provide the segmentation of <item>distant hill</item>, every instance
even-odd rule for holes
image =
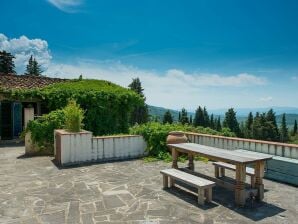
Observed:
[[[262,112],[267,112],[268,110],[272,108],[276,114],[277,115],[284,114],[282,113],[291,114],[298,114],[298,108],[296,107],[268,107],[264,108],[234,108],[237,113],[237,116],[243,117],[241,116],[247,116],[251,111],[254,115],[257,112],[264,113]],[[210,111],[207,107],[209,113],[217,114],[220,115],[224,115],[227,110],[228,109],[210,109]]]
[[[179,113],[179,111],[165,108],[161,107],[159,107],[148,105],[149,115],[154,116],[152,117],[157,117],[161,120],[162,120],[164,115],[167,110],[171,110],[170,111],[174,119],[174,121],[178,121]],[[189,113],[187,114],[189,115],[193,115],[194,117],[194,113],[192,112],[191,112]]]
[[[276,114],[277,124],[280,125],[283,113],[286,113],[286,120],[289,127],[291,127],[294,125],[294,121],[297,120],[298,122],[298,108],[293,108],[287,107],[283,108],[286,110],[282,111],[282,107],[278,107],[280,109],[276,109],[277,107],[273,107],[273,109]],[[246,119],[249,112],[251,111],[255,114],[257,112],[266,112],[271,108],[262,108],[261,107],[259,111],[257,110],[259,109],[256,108],[252,109],[239,109],[241,110],[240,114],[239,111],[235,109],[237,113],[237,119],[239,123],[244,122],[245,122]],[[167,108],[159,107],[148,105],[149,113],[152,116],[157,117],[161,120],[162,120],[164,113],[168,110]],[[209,115],[213,113],[216,116],[220,116],[222,121],[226,110],[208,110]],[[179,111],[175,110],[169,109],[175,121],[178,121]],[[188,114],[193,116],[194,118],[194,113],[192,112],[188,112]],[[296,113],[290,113],[290,111],[296,111]]]

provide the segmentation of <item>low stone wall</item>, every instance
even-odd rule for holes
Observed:
[[[212,135],[187,132],[185,133],[190,141],[194,143],[221,148],[229,150],[243,149],[277,156],[289,158],[294,159],[298,159],[298,145],[273,142],[250,139],[236,138]]]
[[[92,132],[83,131],[79,133],[70,133],[63,130],[55,130],[55,158],[59,164],[64,166],[68,165],[84,163],[89,162],[97,162],[119,160],[142,157],[145,154],[146,144],[142,136],[136,135],[120,135],[114,136],[92,137]]]

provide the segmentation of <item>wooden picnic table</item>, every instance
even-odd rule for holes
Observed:
[[[257,198],[262,201],[264,197],[264,186],[263,182],[265,161],[273,158],[271,155],[254,155],[242,152],[236,151],[231,151],[224,149],[213,147],[192,143],[181,143],[179,144],[168,144],[167,146],[172,150],[172,154],[173,160],[172,167],[178,169],[177,161],[179,152],[186,153],[188,154],[189,164],[189,169],[193,171],[194,167],[193,159],[195,155],[205,157],[211,160],[225,162],[236,165],[236,183],[234,188],[235,190],[235,202],[237,205],[244,206],[247,195],[245,188],[246,170],[246,164],[255,164],[255,177],[256,175],[255,187],[257,190]]]

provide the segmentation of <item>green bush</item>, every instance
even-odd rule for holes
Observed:
[[[174,131],[183,131],[201,133],[203,134],[222,135],[230,137],[234,137],[236,135],[228,130],[230,129],[224,129],[223,132],[218,132],[209,128],[197,127],[198,128],[188,125],[184,125],[176,123],[172,124],[163,124],[156,122],[152,122],[141,125],[137,125],[129,129],[131,134],[137,134],[143,136],[147,144],[147,150],[149,153],[149,159],[147,160],[152,160],[151,156],[163,160],[170,161],[172,156],[170,155],[166,145],[166,139],[169,132]],[[182,156],[181,160],[186,160]],[[201,158],[196,158],[199,159]]]
[[[64,109],[65,119],[65,124],[64,128],[69,131],[72,132],[80,132],[82,125],[82,121],[84,117],[84,112],[76,102],[77,101],[71,100],[70,100],[68,104]]]
[[[54,130],[63,128],[65,121],[65,114],[64,110],[55,110],[57,111],[53,111],[46,115],[44,115],[37,119],[29,122],[25,132],[30,132],[33,143],[37,144],[41,150],[47,149],[53,152],[54,144]]]
[[[144,104],[144,100],[136,93],[130,90],[109,82],[100,80],[84,80],[80,81],[77,81],[58,83],[45,88],[42,91],[44,99],[50,110],[60,109],[66,106],[69,99],[74,99],[81,107],[85,112],[85,117],[83,121],[85,130],[92,131],[94,135],[102,135],[120,133],[127,133],[129,128],[129,120],[131,112],[135,106]]]

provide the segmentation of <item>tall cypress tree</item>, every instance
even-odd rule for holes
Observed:
[[[204,115],[203,110],[200,106],[196,109],[195,114],[194,120],[193,122],[194,126],[204,126]]]
[[[279,139],[279,132],[276,120],[276,117],[274,112],[273,109],[271,109],[267,112],[266,117],[266,125],[265,123],[267,134],[267,139],[264,140],[278,141]]]
[[[204,118],[204,122],[203,127],[209,127],[210,125],[210,120],[206,107],[204,107],[203,112]]]
[[[168,110],[167,110],[164,115],[163,118],[163,123],[166,124],[167,123],[172,124],[173,122],[173,118],[171,112]]]
[[[295,120],[293,130],[293,135],[296,135],[297,133],[297,120]]]
[[[193,120],[192,115],[190,115],[189,122],[191,124],[193,124]]]
[[[144,102],[144,104],[139,106],[136,106],[133,111],[131,115],[131,119],[130,122],[133,126],[136,123],[140,124],[145,123],[148,121],[148,108],[145,102],[146,99],[143,92],[144,90],[139,79],[140,78],[135,78],[129,86],[131,90],[135,91],[138,94],[143,98]]]
[[[253,136],[253,122],[254,120],[252,112],[251,111],[248,115],[246,122],[245,121],[244,136],[246,138],[252,138]]]
[[[238,136],[242,135],[241,134],[239,126],[239,124],[236,117],[236,113],[233,108],[230,108],[225,114],[225,118],[223,123],[224,127],[226,127],[228,128]]]
[[[288,129],[287,127],[285,114],[282,115],[282,120],[280,130],[280,141],[283,142],[287,142],[289,138],[288,133]]]
[[[42,72],[41,66],[38,63],[35,58],[31,55],[28,61],[28,63],[26,67],[26,70],[25,75],[36,76],[40,76]]]
[[[184,124],[188,124],[189,122],[189,121],[186,109],[184,108],[182,108],[181,115],[181,123]]]
[[[215,129],[214,119],[214,115],[212,114],[211,113],[210,120],[210,128]]]
[[[220,117],[218,117],[216,124],[216,129],[217,131],[221,131],[222,130],[221,121]]]
[[[0,73],[7,74],[15,74],[15,65],[13,59],[15,58],[11,53],[4,51],[0,51]]]

